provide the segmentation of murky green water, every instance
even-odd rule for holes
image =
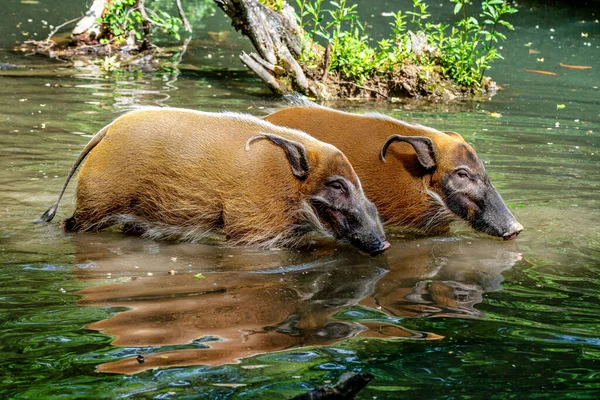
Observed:
[[[233,32],[219,43],[206,32],[230,29],[218,11],[197,34],[182,62],[202,69],[165,77],[155,74],[106,74],[90,66],[66,70],[61,62],[10,52],[14,42],[23,39],[22,31],[44,36],[41,19],[57,24],[81,13],[70,1],[40,0],[37,5],[8,0],[0,19],[0,62],[23,66],[0,74],[0,397],[5,398],[245,398],[284,399],[338,378],[345,371],[372,372],[375,378],[358,398],[597,398],[600,391],[600,155],[600,50],[600,10],[592,7],[573,9],[525,3],[512,21],[518,28],[504,45],[505,60],[495,64],[491,75],[506,87],[489,102],[425,103],[339,103],[334,106],[360,112],[377,110],[401,119],[459,132],[475,146],[492,179],[526,229],[515,242],[507,243],[478,235],[459,225],[449,236],[428,238],[392,237],[393,248],[382,257],[369,258],[345,247],[325,246],[313,252],[275,251],[157,242],[115,233],[64,235],[55,224],[31,224],[56,198],[69,167],[91,135],[131,105],[156,104],[202,109],[246,111],[260,116],[282,105],[237,62],[237,53],[248,45]],[[389,21],[380,14],[398,7],[391,2],[361,3],[366,18],[383,30]],[[73,188],[69,190],[57,218],[70,216],[73,206]],[[593,66],[587,70],[562,69],[558,63]],[[554,71],[556,76],[527,73],[523,69]],[[145,364],[135,361],[141,353]]]

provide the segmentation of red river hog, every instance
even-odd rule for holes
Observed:
[[[117,224],[122,225],[125,231],[137,231],[148,237],[194,241],[215,233],[224,235],[229,244],[266,247],[299,246],[308,234],[315,231],[347,242],[372,255],[380,254],[389,246],[375,207],[365,196],[357,175],[345,155],[334,146],[317,140],[301,131],[280,127],[251,116],[234,113],[213,113],[171,108],[146,108],[123,115],[97,133],[86,146],[75,162],[57,200],[38,221],[51,221],[68,184],[81,162],[87,157],[77,177],[76,207],[73,216],[64,221],[65,229],[72,231],[95,231]]]

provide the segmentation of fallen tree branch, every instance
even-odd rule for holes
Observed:
[[[266,83],[271,90],[278,93],[289,93],[298,91],[311,96],[318,96],[314,87],[306,76],[301,66],[296,59],[300,54],[302,47],[300,41],[302,31],[295,21],[292,8],[286,4],[280,14],[256,0],[214,0],[217,5],[231,18],[234,28],[250,39],[257,51],[250,56],[244,52],[240,57],[241,61]]]
[[[58,31],[60,29],[65,26],[70,24],[76,21],[80,20],[85,17],[78,17],[71,20],[67,21],[60,25],[59,25],[52,30],[48,36],[45,41],[46,43],[50,42],[51,37],[55,35]]]

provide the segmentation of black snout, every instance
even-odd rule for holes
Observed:
[[[390,243],[386,241],[384,241],[381,247],[378,249],[370,253],[371,256],[376,256],[381,254],[390,247],[391,247]]]
[[[326,231],[335,238],[352,244],[363,252],[374,256],[382,253],[391,246],[386,240],[386,236],[375,205],[367,200],[362,192],[349,183],[339,178],[326,185],[325,196],[311,196],[311,205]]]
[[[356,238],[351,238],[350,243],[359,249],[363,252],[368,254],[371,256],[377,256],[381,254],[385,251],[391,246],[389,242],[384,237],[374,236],[369,235],[368,237]]]
[[[504,202],[501,196],[490,183],[486,189],[483,199],[477,202],[478,206],[478,210],[474,214],[471,223],[475,229],[493,236],[501,237],[505,240],[514,240],[523,229],[523,226],[518,222]]]
[[[516,239],[516,238],[523,229],[523,226],[519,223],[515,221],[514,223],[507,232],[502,235],[503,240],[511,240]]]

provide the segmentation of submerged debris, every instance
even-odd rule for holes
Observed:
[[[361,373],[347,372],[341,376],[338,382],[333,386],[322,386],[301,395],[293,397],[292,400],[316,400],[325,399],[329,400],[340,399],[352,399],[372,380],[374,376],[368,373]]]
[[[548,75],[555,76],[558,74],[553,72],[541,70],[535,70],[525,69],[522,71],[526,72],[539,74],[544,75]]]
[[[590,69],[593,67],[591,66],[571,65],[560,63],[559,62],[559,66],[564,67],[562,68],[577,69]]]

